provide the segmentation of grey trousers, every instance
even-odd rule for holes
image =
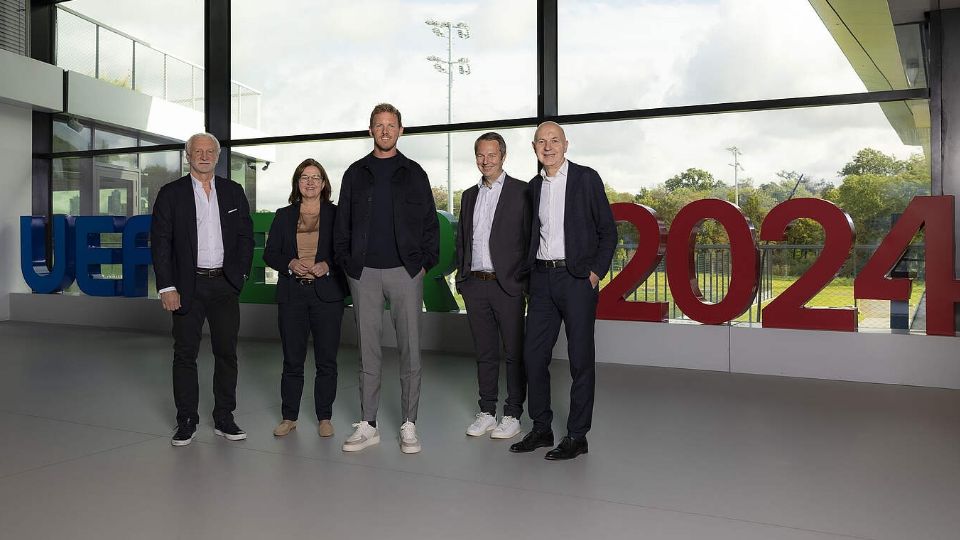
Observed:
[[[359,387],[361,396],[361,408],[362,420],[370,422],[376,420],[380,395],[382,364],[381,340],[384,302],[389,302],[391,316],[396,332],[400,359],[399,366],[401,389],[401,405],[404,421],[416,422],[420,395],[421,369],[420,341],[423,294],[423,278],[419,275],[412,279],[404,268],[379,269],[364,267],[360,280],[348,278],[359,335],[361,362]]]

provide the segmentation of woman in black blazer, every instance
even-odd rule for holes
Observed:
[[[337,387],[337,368],[336,357],[339,344],[346,286],[343,274],[333,266],[333,227],[337,208],[331,201],[331,188],[328,176],[321,164],[312,159],[305,159],[293,173],[289,205],[278,210],[270,229],[263,256],[264,261],[279,273],[277,290],[278,320],[283,352],[283,368],[281,380],[282,421],[274,430],[274,436],[284,436],[296,427],[304,380],[304,368],[309,334],[313,335],[316,370],[314,396],[316,413],[319,421],[318,432],[323,437],[333,436],[333,428],[330,420]]]

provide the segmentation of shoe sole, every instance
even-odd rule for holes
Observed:
[[[189,445],[193,440],[195,436],[191,436],[189,439],[185,440],[175,440],[171,439],[171,445],[175,447],[180,447]]]
[[[380,439],[379,434],[374,436],[361,443],[354,444],[349,446],[345,443],[342,448],[343,452],[354,452],[362,450],[366,448],[380,443]]]
[[[276,437],[283,437],[287,435],[291,432],[296,430],[296,426],[294,426],[284,433],[278,433],[274,430],[273,435]]]
[[[466,435],[473,437],[479,437],[491,432],[495,429],[496,426],[491,426],[491,427],[481,432],[472,432],[469,430],[466,431]]]
[[[546,456],[544,456],[544,459],[550,461],[562,461],[571,460],[581,455],[588,454],[588,450],[583,450],[568,458],[561,458]]]
[[[236,441],[245,440],[247,437],[246,433],[244,433],[237,435],[228,434],[218,429],[214,429],[215,435],[223,437],[228,440],[232,441]]]
[[[491,433],[490,438],[493,439],[510,439],[515,437],[522,432],[519,430],[511,434],[499,434]]]
[[[421,452],[421,446],[419,443],[414,446],[405,446],[401,443],[400,447],[402,453],[407,454],[415,454]]]

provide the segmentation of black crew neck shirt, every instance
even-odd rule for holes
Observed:
[[[364,266],[373,268],[382,269],[394,268],[403,266],[397,245],[394,216],[393,197],[393,189],[400,187],[393,182],[393,177],[399,167],[400,161],[398,154],[388,158],[378,158],[370,154],[366,160],[374,178],[371,194],[371,219]]]

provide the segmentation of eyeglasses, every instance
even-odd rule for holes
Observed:
[[[322,176],[318,175],[309,176],[307,175],[301,175],[299,178],[299,182],[304,183],[321,183],[323,180]]]

